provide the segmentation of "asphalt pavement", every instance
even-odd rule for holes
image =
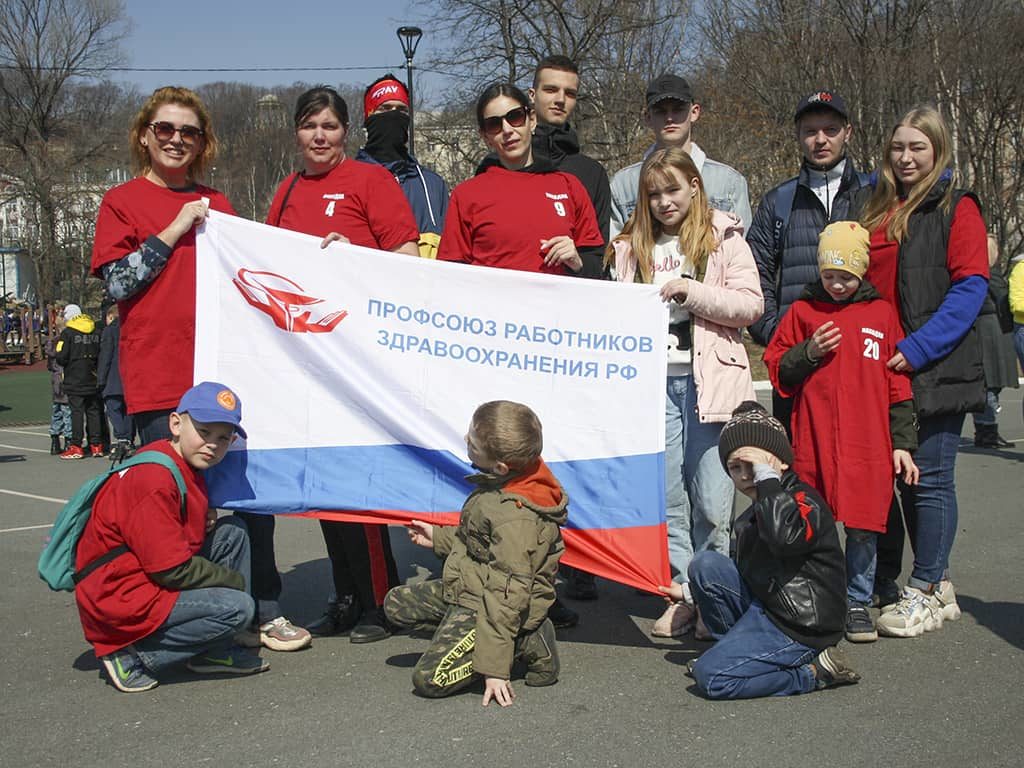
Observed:
[[[859,685],[790,698],[736,702],[710,702],[697,695],[684,664],[708,647],[689,636],[678,640],[653,640],[648,631],[663,607],[660,600],[602,580],[597,602],[569,604],[582,614],[580,626],[559,632],[563,679],[553,688],[533,689],[514,679],[514,706],[481,708],[482,686],[437,702],[420,699],[411,693],[411,667],[429,639],[405,634],[370,645],[353,645],[345,638],[320,639],[308,650],[290,654],[265,651],[271,671],[251,678],[211,678],[182,673],[145,694],[120,694],[107,681],[80,630],[72,594],[50,592],[36,574],[36,558],[61,503],[106,463],[92,459],[67,463],[49,455],[46,427],[0,427],[0,606],[11,636],[0,647],[0,766],[371,766],[657,766],[892,766],[903,767],[1024,766],[1022,687],[1024,683],[1024,559],[1024,430],[1020,390],[1006,390],[1000,417],[1001,432],[1018,445],[998,452],[975,449],[965,437],[958,461],[960,520],[953,556],[953,575],[964,617],[920,638],[845,647],[863,679]],[[277,554],[284,581],[283,606],[297,624],[317,618],[329,589],[326,557],[316,521],[286,518],[277,524]],[[392,532],[403,578],[422,578],[438,569],[432,553],[409,544],[401,529]],[[969,417],[963,434],[974,434]]]

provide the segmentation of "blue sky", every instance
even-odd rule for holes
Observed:
[[[132,21],[132,31],[123,46],[126,67],[151,68],[244,67],[372,67],[367,70],[339,71],[254,72],[118,72],[114,78],[136,84],[144,93],[169,83],[191,86],[222,80],[235,80],[263,85],[288,84],[296,81],[367,84],[390,69],[404,79],[406,63],[395,30],[406,23],[422,27],[425,33],[413,62],[424,65],[432,42],[428,22],[419,23],[408,0],[370,0],[362,2],[291,3],[280,0],[197,0],[167,3],[150,0],[125,0],[126,14]],[[442,86],[439,77],[427,75],[415,82],[424,87],[424,97]]]

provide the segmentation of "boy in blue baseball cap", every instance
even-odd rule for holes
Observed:
[[[84,633],[117,689],[130,693],[146,691],[158,685],[157,676],[166,669],[181,663],[194,672],[245,675],[267,670],[270,664],[235,644],[235,633],[252,623],[255,607],[246,587],[251,557],[245,524],[233,516],[217,520],[215,511],[209,509],[205,483],[200,472],[221,462],[237,435],[246,436],[241,424],[241,402],[234,390],[217,382],[203,382],[188,390],[168,419],[172,439],[153,442],[138,452],[163,454],[172,464],[139,464],[112,475],[97,495],[77,549],[76,570],[84,574],[74,590]]]

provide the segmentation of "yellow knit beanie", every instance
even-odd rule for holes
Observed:
[[[819,271],[831,269],[846,271],[863,280],[869,264],[870,235],[859,223],[851,221],[840,221],[828,225],[821,233],[818,246],[818,259]]]

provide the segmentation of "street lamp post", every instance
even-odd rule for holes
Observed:
[[[409,109],[410,118],[409,133],[409,153],[414,155],[414,119],[413,96],[413,58],[423,33],[420,28],[411,26],[404,26],[397,29],[397,35],[401,43],[403,52],[406,58],[407,80],[407,87],[410,102]]]

